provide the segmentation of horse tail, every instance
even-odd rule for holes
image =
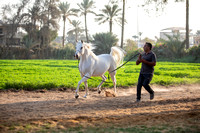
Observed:
[[[118,67],[122,62],[123,64],[123,60],[126,53],[124,50],[118,47],[114,46],[115,47],[111,47],[111,51],[110,54],[114,59],[114,60]]]

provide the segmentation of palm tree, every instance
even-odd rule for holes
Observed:
[[[61,12],[64,24],[62,25],[64,25],[63,32],[63,36],[62,45],[64,48],[65,34],[65,27],[66,19],[68,19],[68,20],[71,24],[71,19],[70,21],[69,16],[77,16],[76,11],[78,11],[74,9],[70,9],[70,4],[66,2],[63,2],[59,4],[59,8]]]
[[[77,42],[78,38],[79,33],[80,33],[84,31],[84,29],[80,27],[81,22],[79,21],[73,20],[71,24],[72,24],[73,27],[74,28],[69,31],[68,30],[68,34],[72,34],[75,33],[75,39]]]
[[[28,38],[30,39],[31,38],[34,40],[32,41],[37,41],[37,31],[39,28],[38,24],[37,23],[41,18],[41,11],[40,2],[38,1],[36,1],[33,6],[33,8],[32,6],[29,10],[28,8],[28,15],[27,13],[28,18],[32,21],[30,22],[27,24],[26,23],[25,30],[26,30],[28,34]]]
[[[170,57],[182,57],[185,53],[184,48],[185,50],[185,41],[180,41],[180,34],[176,34],[178,35],[174,35],[172,36],[166,35],[168,39],[168,40],[164,42],[167,44],[168,50],[168,55],[170,55]]]
[[[122,18],[118,17],[121,13],[120,12],[121,10],[117,4],[113,4],[112,7],[109,5],[105,5],[105,8],[101,10],[103,14],[98,14],[97,16],[99,17],[95,19],[97,20],[95,21],[99,21],[99,24],[106,23],[104,22],[109,22],[110,33],[112,33],[112,29],[113,21],[119,22],[120,24],[121,19]]]
[[[124,28],[125,14],[125,0],[123,0],[123,7],[122,20],[122,25],[121,38],[121,48],[123,48],[123,44],[124,34]]]
[[[41,44],[41,48],[50,44],[51,36],[51,31],[53,30],[57,32],[57,31],[59,28],[58,22],[57,22],[60,17],[60,12],[58,8],[57,3],[59,1],[55,0],[43,0],[41,1],[41,5],[42,9],[41,7],[40,21],[41,25],[40,32]]]
[[[88,36],[87,21],[87,14],[90,13],[95,14],[92,10],[94,7],[95,9],[93,0],[89,1],[91,0],[82,0],[84,1],[80,4],[76,4],[78,5],[80,9],[78,10],[81,12],[81,16],[84,15],[85,23],[85,31],[87,43],[89,42]]]

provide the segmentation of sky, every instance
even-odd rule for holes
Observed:
[[[126,3],[126,8],[125,17],[127,21],[124,32],[125,39],[133,39],[132,36],[137,35],[138,32],[142,32],[142,36],[141,37],[142,39],[146,37],[150,38],[155,40],[155,36],[159,38],[160,36],[159,32],[163,29],[171,27],[185,27],[185,15],[186,13],[185,2],[179,2],[175,3],[174,0],[169,0],[168,4],[165,7],[163,11],[161,9],[159,12],[151,11],[149,13],[146,11],[144,9],[141,5],[141,3],[137,3],[142,0],[127,0]],[[198,14],[199,10],[200,0],[190,0],[189,15],[189,27],[193,31],[191,32],[195,34],[197,30],[200,30],[200,18]],[[106,23],[100,25],[94,20],[95,16],[89,13],[88,18],[88,26],[89,34],[93,35],[96,33],[104,32],[108,32],[109,30],[109,25],[110,24]],[[92,0],[96,2],[95,3],[96,9],[94,9],[95,12],[100,13],[100,9],[104,9],[104,5],[108,4],[108,0]],[[120,40],[121,32],[121,28],[119,25],[115,24],[113,26],[113,33],[117,35]],[[78,8],[77,3],[81,3],[83,1],[81,0],[69,0],[67,1],[71,4],[71,8]],[[5,5],[3,4],[13,3],[13,1],[14,0],[0,0],[0,6]],[[78,18],[71,17],[72,21],[74,19],[82,22],[82,27],[84,27],[84,18],[83,16]],[[59,23],[60,25],[60,29],[58,33],[61,37],[62,36],[63,26],[62,18]],[[70,29],[70,24],[66,23],[66,31]],[[149,6],[149,9],[155,9],[154,6]],[[122,7],[122,2],[118,5]],[[14,2],[18,2],[20,0],[15,0]],[[65,0],[59,0],[63,2]]]

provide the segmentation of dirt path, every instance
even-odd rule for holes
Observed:
[[[104,91],[100,94],[95,91],[90,91],[90,96],[87,98],[83,98],[85,92],[80,92],[80,99],[74,99],[74,92],[70,91],[36,91],[32,92],[28,91],[11,92],[0,92],[0,129],[6,130],[5,124],[16,123],[22,123],[31,122],[37,124],[46,121],[57,126],[65,128],[75,126],[78,124],[82,126],[100,126],[112,124],[121,126],[140,125],[169,124],[196,125],[200,128],[200,85],[189,85],[172,87],[155,86],[154,84],[153,88],[155,92],[155,98],[151,102],[149,99],[149,95],[143,88],[142,95],[142,101],[139,103],[135,103],[136,95],[136,87],[125,89],[118,89],[117,97],[105,97]]]

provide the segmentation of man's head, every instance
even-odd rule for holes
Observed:
[[[152,44],[148,42],[146,42],[143,48],[145,52],[147,52],[151,51],[152,47]]]

